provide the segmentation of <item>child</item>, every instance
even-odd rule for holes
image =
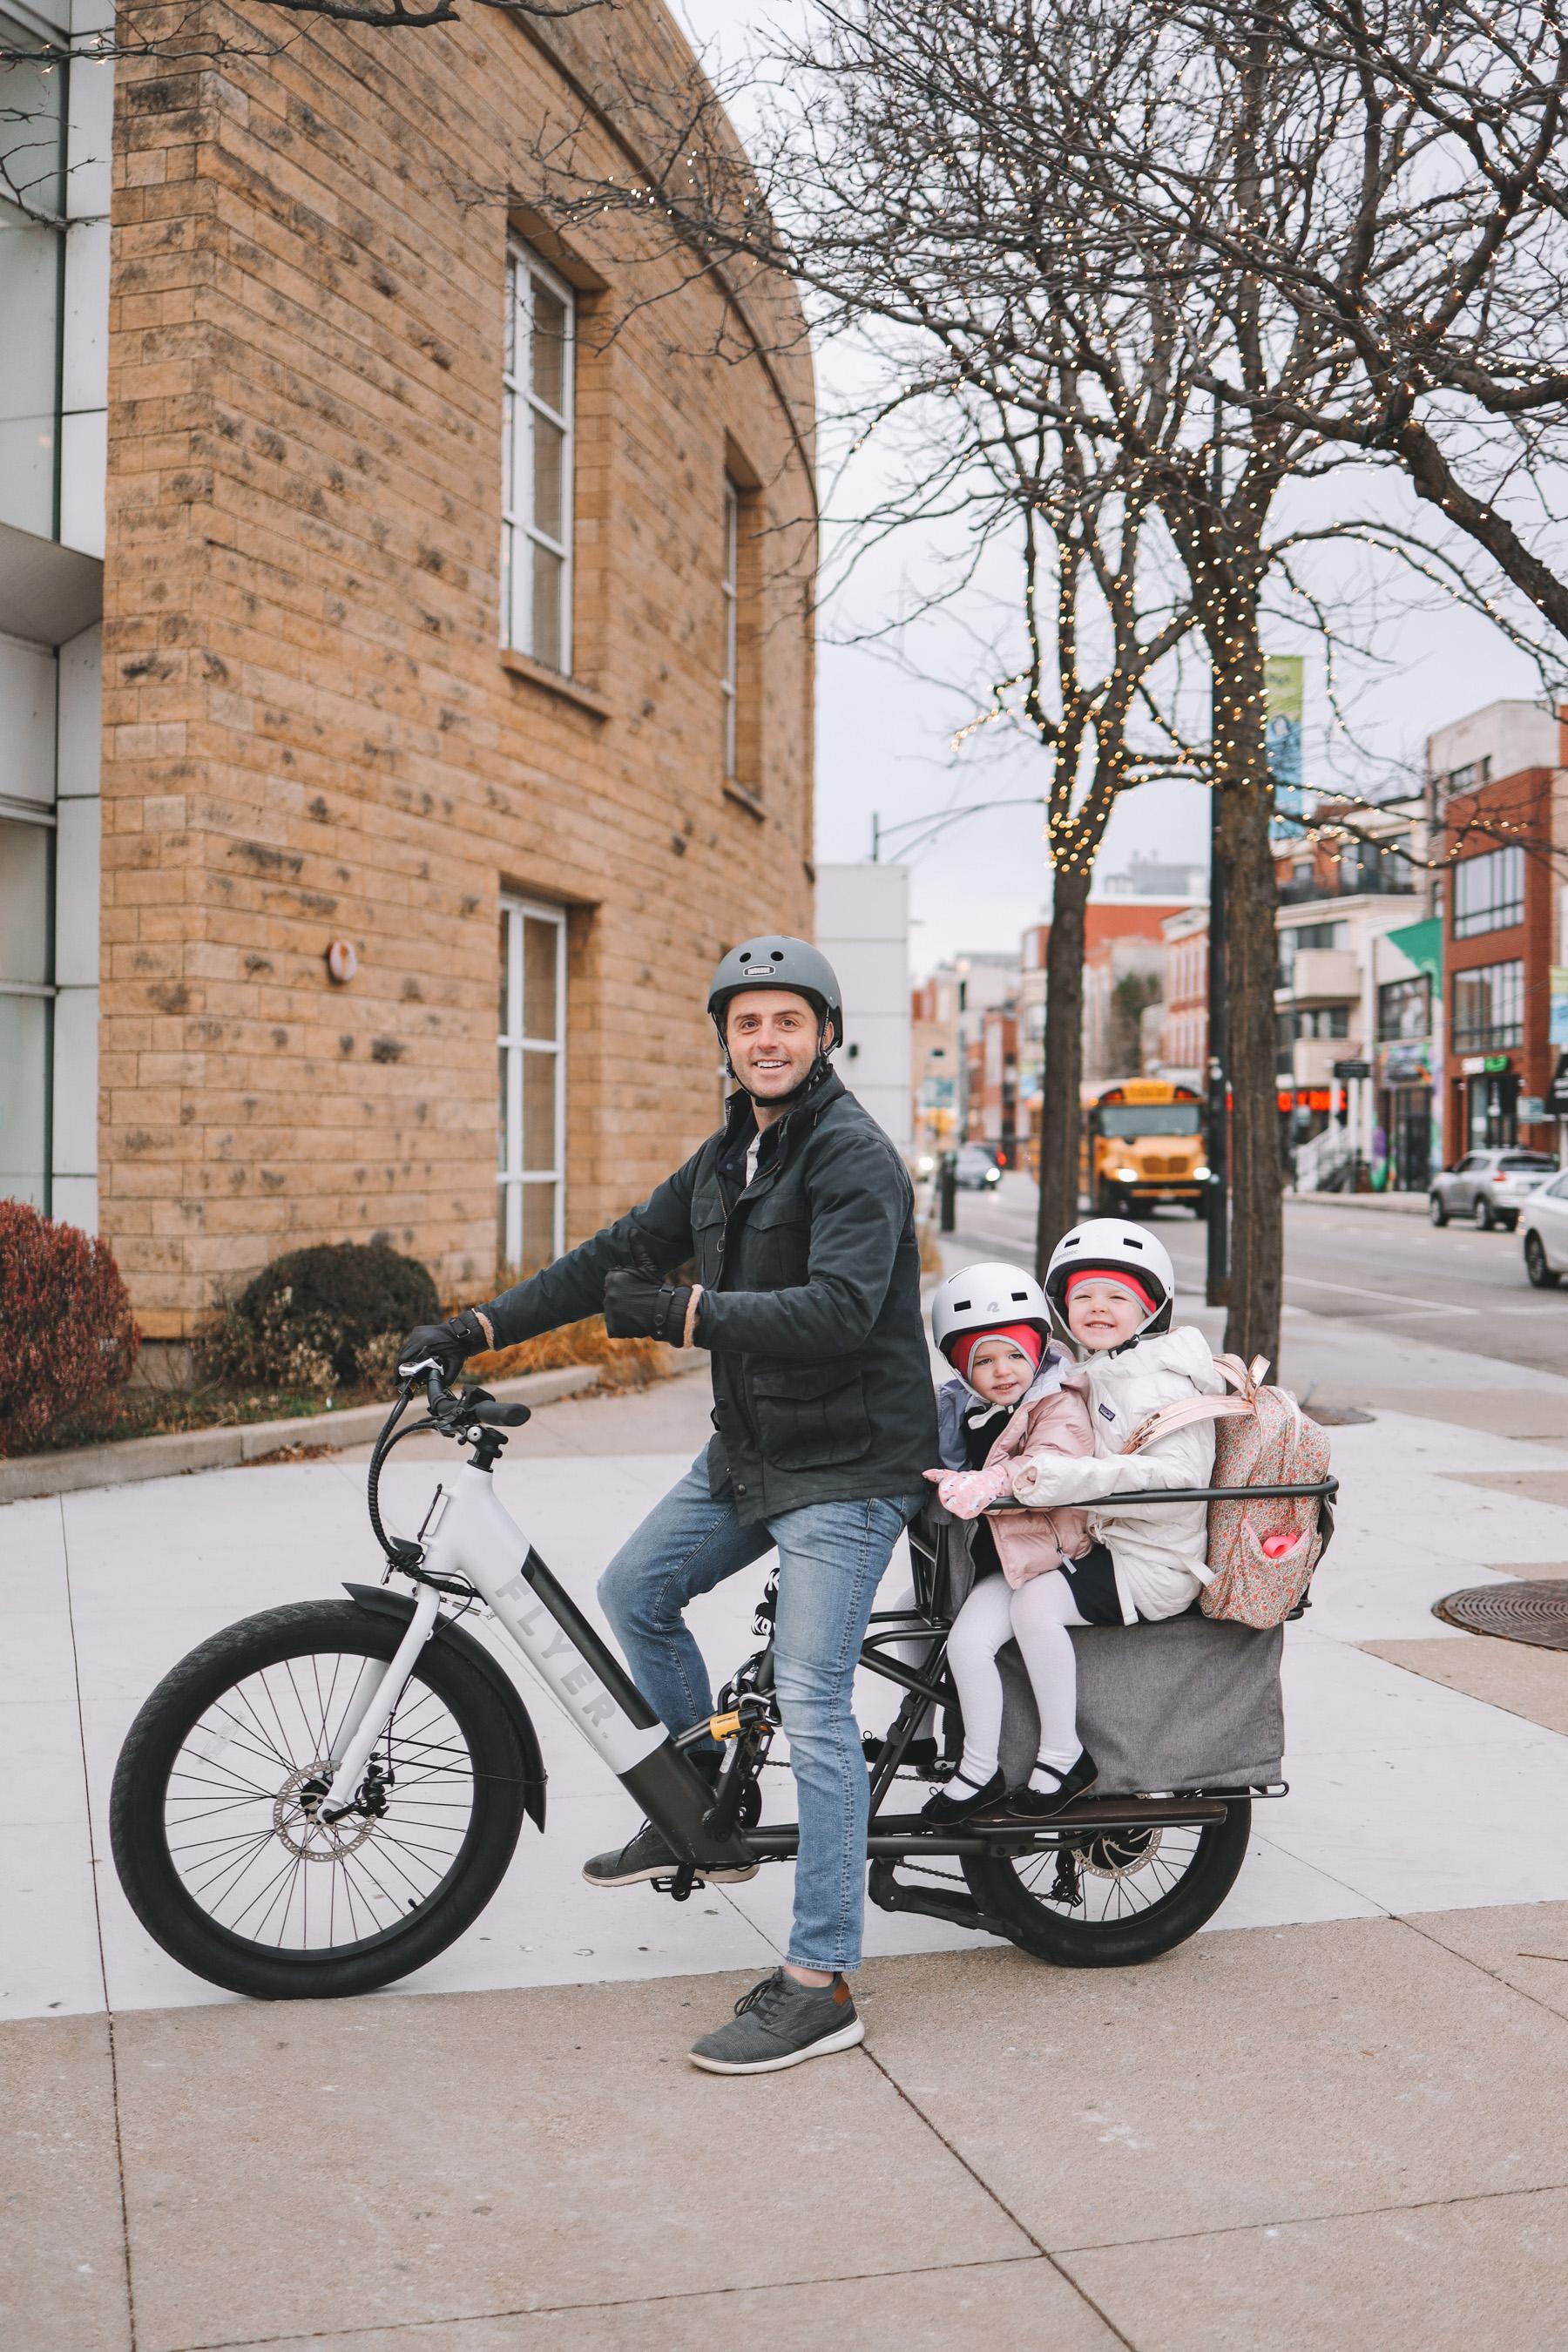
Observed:
[[[927,1472],[943,1506],[963,1520],[976,1520],[970,1550],[976,1580],[949,1636],[947,1655],[961,1694],[965,1734],[963,1756],[951,1788],[930,1800],[921,1817],[946,1825],[1002,1800],[1006,1792],[997,1761],[1004,1700],[995,1653],[1016,1636],[1034,1678],[1033,1597],[1088,1541],[1087,1520],[1078,1510],[1030,1511],[987,1520],[978,1515],[1011,1488],[1013,1465],[1025,1457],[1086,1457],[1095,1443],[1084,1398],[1062,1384],[1067,1358],[1050,1343],[1047,1301],[1038,1284],[1020,1267],[983,1262],[948,1279],[932,1301],[932,1339],[955,1371],[939,1393],[939,1438],[944,1468]],[[1037,1688],[1043,1723],[1048,1702]]]
[[[1100,1503],[1119,1492],[1205,1486],[1213,1476],[1214,1422],[1204,1419],[1170,1433],[1144,1451],[1125,1451],[1152,1414],[1178,1401],[1225,1391],[1206,1342],[1194,1328],[1171,1331],[1176,1288],[1169,1255],[1152,1231],[1120,1220],[1102,1218],[1075,1227],[1057,1247],[1044,1286],[1049,1310],[1083,1354],[1081,1368],[1065,1376],[1064,1390],[1082,1395],[1089,1410],[1096,1458],[1075,1462],[1027,1446],[1010,1466],[1008,1489],[1018,1501],[1060,1511],[1064,1504]],[[973,1633],[996,1634],[991,1656],[1011,1632],[1017,1637],[1040,1711],[1039,1759],[1025,1788],[1009,1795],[1005,1810],[1013,1817],[1048,1819],[1093,1785],[1098,1772],[1076,1729],[1076,1663],[1068,1628],[1087,1623],[1127,1624],[1179,1614],[1206,1581],[1206,1505],[1199,1503],[1098,1508],[1091,1520],[1094,1541],[1055,1573],[1013,1596],[1019,1621],[1002,1630],[981,1586],[973,1596],[989,1613]],[[949,1655],[965,1715],[965,1750],[959,1774],[971,1785],[988,1769],[987,1791],[943,1821],[986,1810],[998,1775],[991,1724],[1000,1725],[1000,1702],[981,1696],[982,1739],[970,1754],[971,1699],[964,1681],[979,1681],[964,1622],[968,1602],[950,1636]]]

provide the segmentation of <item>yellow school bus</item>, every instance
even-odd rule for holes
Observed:
[[[1204,1129],[1204,1103],[1195,1090],[1163,1079],[1132,1078],[1101,1091],[1088,1107],[1086,1145],[1088,1188],[1098,1215],[1135,1215],[1141,1206],[1163,1202],[1184,1202],[1202,1214],[1210,1180]]]

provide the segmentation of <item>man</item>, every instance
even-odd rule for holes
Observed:
[[[838,982],[822,953],[799,939],[750,940],[721,960],[708,1001],[735,1086],[723,1127],[639,1207],[485,1307],[411,1334],[402,1357],[437,1356],[449,1381],[467,1354],[517,1342],[603,1309],[613,1336],[650,1336],[711,1352],[715,1438],[605,1570],[598,1592],[637,1680],[669,1730],[683,1731],[712,1710],[707,1670],[682,1615],[687,1602],[778,1548],[781,1572],[774,1633],[775,1687],[798,1791],[800,1835],[793,1929],[785,1964],[738,2003],[733,2021],[694,2045],[693,2063],[721,2074],[773,2071],[864,2038],[844,1973],[859,1963],[869,1782],[851,1706],[853,1675],[878,1584],[936,1455],[934,1401],[920,1303],[920,1270],[910,1180],[893,1145],[833,1073],[827,1058],[844,1032]],[[670,1873],[678,1859],[647,1822],[624,1847],[585,1864],[589,1884],[614,1888]],[[693,1283],[661,1281],[658,1271],[695,1259]],[[721,1750],[710,1741],[696,1760],[716,1772]]]

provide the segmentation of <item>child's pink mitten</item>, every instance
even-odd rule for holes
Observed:
[[[938,1500],[960,1520],[974,1519],[1000,1497],[1011,1493],[1011,1464],[1002,1463],[976,1471],[926,1472],[926,1477],[937,1482]]]

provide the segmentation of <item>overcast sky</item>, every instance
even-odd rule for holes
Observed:
[[[865,562],[824,611],[817,703],[818,859],[854,860],[868,856],[873,812],[888,824],[960,803],[1025,797],[1038,790],[1039,756],[989,733],[954,758],[949,743],[970,708],[952,689],[975,674],[974,641],[994,635],[994,594],[1009,586],[993,566],[991,596],[980,589],[923,629],[917,647],[923,680],[866,647],[835,642],[906,608],[916,583],[929,575],[931,542],[913,529]],[[1481,622],[1449,605],[1390,618],[1377,640],[1384,668],[1361,686],[1355,712],[1359,734],[1385,760],[1419,762],[1427,733],[1496,698],[1540,691],[1532,667]],[[911,961],[917,974],[955,950],[1011,946],[1043,909],[1048,877],[1038,809],[1019,807],[974,815],[913,858]],[[1132,853],[1206,862],[1208,798],[1200,789],[1172,784],[1143,787],[1117,810],[1098,867],[1102,874],[1121,869]],[[710,63],[738,63],[759,28],[801,16],[800,0],[670,0],[675,12]],[[1307,636],[1274,630],[1268,649],[1307,656],[1306,773],[1323,774],[1322,656]],[[845,363],[830,352],[818,355],[818,402],[829,415]],[[744,137],[744,103],[731,105]]]

